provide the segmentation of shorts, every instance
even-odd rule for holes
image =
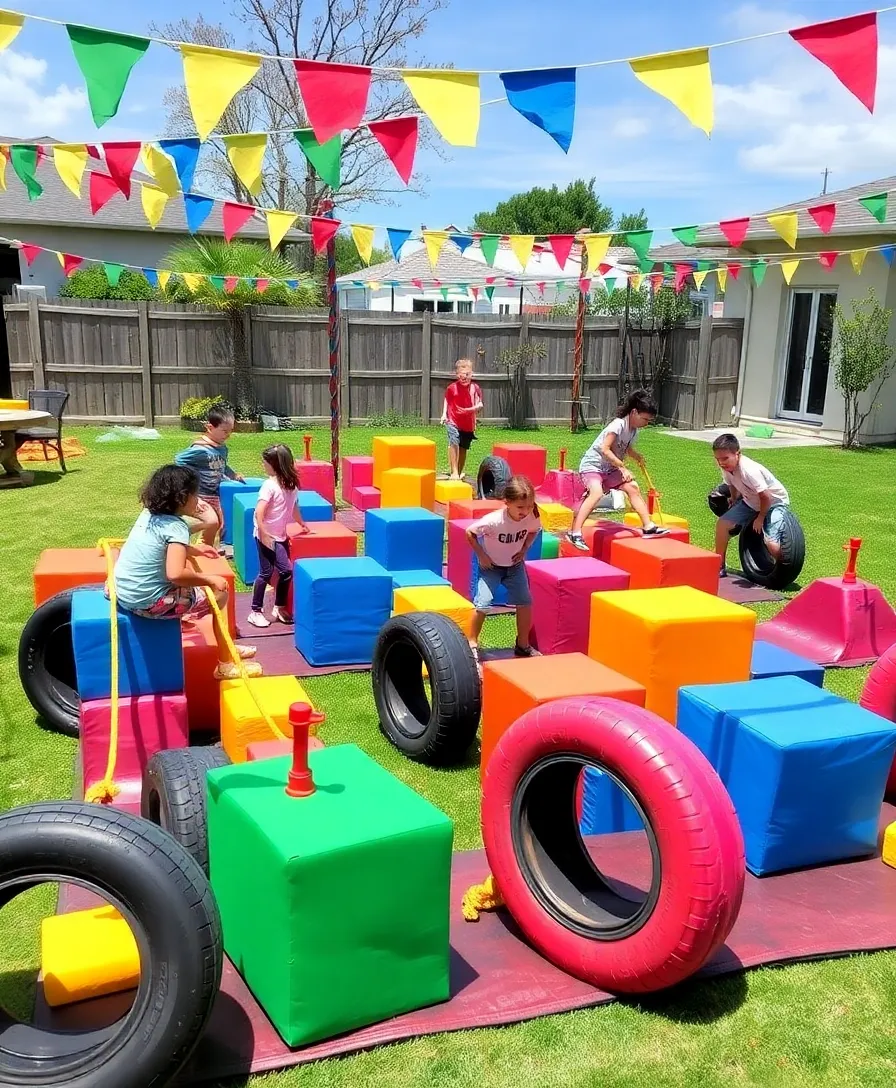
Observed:
[[[527,575],[522,562],[509,566],[497,566],[487,569],[480,568],[473,605],[477,611],[483,611],[492,606],[498,587],[503,584],[507,592],[507,605],[522,607],[531,605],[532,601]]]
[[[785,505],[777,504],[770,509],[766,515],[763,527],[763,533],[766,538],[773,543],[780,543],[783,532]],[[742,499],[738,499],[736,503],[723,515],[722,520],[742,528],[751,523],[756,517],[759,511],[751,507]]]
[[[167,619],[180,618],[189,614],[190,618],[197,619],[210,613],[210,605],[204,588],[199,586],[188,586],[186,587],[176,587],[145,609],[130,609],[134,614],[151,619]]]
[[[223,533],[224,527],[224,522],[223,511],[219,496],[213,496],[199,495],[200,507],[204,505],[212,509],[217,516],[220,532]],[[184,517],[191,535],[204,530],[206,528],[198,517],[192,516]]]
[[[472,442],[475,438],[475,432],[471,431],[460,430],[455,423],[449,421],[446,425],[449,446],[457,446],[462,449],[469,450]]]
[[[605,473],[592,471],[582,472],[581,476],[583,487],[587,492],[593,485],[599,485],[604,493],[621,487],[624,482],[622,470],[614,468]]]

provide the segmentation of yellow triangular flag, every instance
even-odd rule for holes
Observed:
[[[718,284],[720,291],[724,292],[726,288],[727,276],[727,268],[720,266],[716,270]]]
[[[258,55],[194,45],[180,44],[180,49],[183,59],[184,78],[187,95],[193,118],[200,140],[206,140],[237,93],[250,82],[259,70],[261,59]]]
[[[0,191],[6,191],[6,170],[8,159],[8,153],[6,147],[0,147]]]
[[[794,211],[767,215],[767,220],[776,232],[781,236],[791,249],[795,248],[798,229],[798,214]]]
[[[522,268],[525,271],[533,250],[535,239],[533,235],[510,235],[509,240],[511,248]]]
[[[443,246],[449,236],[449,232],[445,231],[422,231],[422,236],[425,243],[428,255],[432,268],[435,269],[440,254]]]
[[[275,250],[297,218],[296,214],[286,211],[265,209],[265,214],[267,222],[271,250]]]
[[[789,285],[796,270],[801,260],[793,260],[783,261],[781,264],[781,268],[785,281]]]
[[[868,252],[868,250],[856,250],[849,254],[851,263],[854,271],[857,275],[861,274],[863,265]]]
[[[260,193],[262,185],[262,166],[267,146],[267,134],[228,135],[222,138],[227,150],[227,155],[236,175],[251,195],[256,196]]]
[[[643,280],[643,274],[640,273],[634,274],[630,277],[630,282],[633,290],[640,291]]]
[[[434,70],[419,69],[402,71],[402,76],[417,103],[446,141],[454,146],[476,146],[480,114],[480,90],[478,73],[449,70]]]
[[[141,152],[143,161],[148,173],[153,177],[159,187],[169,198],[177,195],[180,191],[180,184],[176,170],[170,157],[154,144],[144,144]]]
[[[154,186],[144,183],[141,188],[141,200],[144,213],[152,229],[155,229],[162,217],[169,198],[168,194]]]
[[[370,264],[375,234],[375,228],[371,226],[356,224],[352,224],[351,229],[352,237],[358,252],[365,264]]]
[[[678,52],[661,54],[638,58],[629,61],[632,71],[641,82],[670,101],[686,116],[689,121],[709,135],[713,127],[713,93],[708,48],[699,48]]]
[[[0,51],[9,46],[16,37],[22,28],[24,21],[24,16],[15,12],[0,10]]]
[[[169,270],[158,270],[158,279],[160,288],[164,290],[168,283],[172,274]]]
[[[203,274],[189,273],[183,273],[182,278],[185,284],[191,293],[195,293],[205,278]]]
[[[86,145],[70,144],[58,144],[53,146],[53,153],[54,165],[60,178],[69,190],[80,199],[81,193],[81,182],[86,165],[88,156]]]
[[[584,242],[587,254],[589,268],[596,269],[603,262],[608,250],[612,236],[611,234],[588,234],[584,236]]]
[[[703,282],[708,274],[708,271],[695,271],[692,273],[697,290],[702,289]]]
[[[372,291],[376,291],[380,289],[381,285],[378,281],[370,281],[368,284],[368,288]]]

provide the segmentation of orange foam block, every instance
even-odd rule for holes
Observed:
[[[224,578],[227,583],[228,596],[227,607],[228,626],[231,637],[237,637],[237,631],[235,613],[235,575],[233,569],[225,558],[221,557],[209,558],[198,556],[191,560],[200,573],[208,575],[213,574]]]
[[[586,541],[590,539],[593,557],[609,563],[611,545],[614,540],[620,538],[639,538],[643,535],[640,526],[634,526],[607,519],[602,519],[587,527],[583,533]],[[669,528],[668,534],[661,539],[675,539],[686,543],[690,541],[688,528],[674,526]],[[588,532],[590,528],[590,537]]]
[[[126,920],[110,904],[96,908],[46,917],[41,922],[41,969],[44,999],[49,1006],[55,1007],[132,989],[139,983],[140,961],[136,940]]]
[[[106,580],[107,569],[105,557],[99,547],[72,549],[47,549],[41,552],[33,573],[34,602],[36,607],[51,597],[65,590],[87,585],[102,585]],[[118,550],[114,549],[111,554],[117,560]]]
[[[293,756],[293,742],[289,740],[269,740],[250,743],[246,749],[246,761],[249,762],[286,756]],[[324,747],[323,743],[317,736],[310,736],[308,742],[308,750],[313,751]]]
[[[676,586],[651,589],[600,592],[592,594],[588,656],[609,667],[623,672],[646,688],[646,707],[675,725],[679,687],[686,685],[726,683],[750,679],[756,614],[752,610],[688,586]]]
[[[422,508],[432,511],[435,503],[435,495],[436,475],[435,470],[412,468],[396,468],[382,472],[380,485],[380,508],[398,508],[409,507]]]
[[[465,500],[453,500],[448,503],[447,520],[461,520],[476,519],[494,510],[504,507],[504,502],[500,500],[476,499],[467,499]]]
[[[382,476],[387,471],[400,468],[430,470],[434,473],[436,468],[436,446],[434,441],[423,437],[409,436],[376,436],[372,444],[373,466],[372,485],[382,490]]]
[[[716,553],[670,538],[616,538],[612,540],[610,547],[611,565],[630,573],[630,589],[646,589],[667,586],[690,586],[708,593],[717,594],[718,590],[721,559]]]
[[[182,639],[184,670],[184,692],[186,697],[188,725],[190,732],[220,732],[220,682],[213,677],[219,658],[214,619],[209,615],[196,621],[182,624]]]
[[[584,654],[575,652],[526,659],[520,658],[484,662],[481,740],[481,773],[484,774],[489,758],[503,735],[522,714],[539,705],[561,698],[588,695],[612,697],[641,706],[645,704],[646,692],[642,685],[618,671],[597,662]]]

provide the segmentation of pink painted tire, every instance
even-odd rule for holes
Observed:
[[[483,783],[482,824],[488,862],[508,909],[527,939],[551,962],[573,976],[613,993],[645,993],[670,987],[693,975],[721,947],[735,922],[742,902],[745,874],[743,837],[730,799],[714,768],[687,738],[649,711],[613,699],[574,697],[551,702],[522,716],[505,734],[488,763]],[[575,798],[582,767],[591,765],[611,776],[640,812],[653,862],[650,887],[643,893],[606,880],[579,835]]]
[[[878,660],[871,669],[865,683],[859,702],[862,707],[871,711],[890,721],[896,722],[896,644],[893,644]],[[889,798],[896,796],[896,759],[893,760],[885,790],[885,796]]]

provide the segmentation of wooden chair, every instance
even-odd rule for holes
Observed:
[[[49,461],[48,448],[56,449],[62,473],[67,473],[65,464],[62,441],[62,418],[70,394],[63,390],[31,390],[28,394],[29,409],[46,412],[55,417],[56,425],[43,427],[39,426],[17,430],[15,434],[15,439],[17,447],[27,442],[40,442],[43,447],[45,460]]]

